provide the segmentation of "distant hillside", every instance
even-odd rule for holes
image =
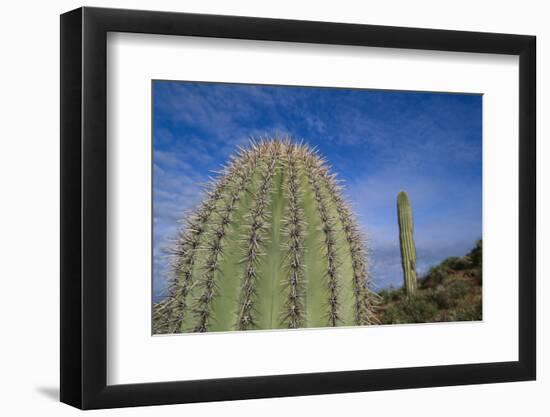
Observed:
[[[450,257],[430,269],[424,277],[418,280],[418,289],[415,297],[407,297],[403,288],[380,291],[381,300],[377,313],[380,324],[393,324],[416,323],[460,321],[474,321],[482,319],[482,243],[480,239],[471,251],[463,257]]]

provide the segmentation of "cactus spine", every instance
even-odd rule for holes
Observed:
[[[274,139],[254,142],[246,149],[240,149],[214,182],[202,203],[188,219],[173,248],[172,276],[167,297],[153,307],[153,333],[172,333],[287,328],[365,325],[375,322],[372,305],[373,295],[366,284],[368,278],[364,244],[351,210],[343,199],[340,186],[324,160],[311,148],[291,141]]]
[[[399,235],[401,256],[404,278],[404,286],[407,295],[411,296],[415,294],[417,286],[416,263],[416,250],[413,235],[414,228],[413,223],[412,210],[407,193],[404,191],[399,191],[397,199],[397,209],[399,229]]]

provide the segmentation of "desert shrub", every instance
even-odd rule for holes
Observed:
[[[428,272],[424,281],[424,286],[428,287],[431,286],[435,286],[442,283],[447,279],[449,275],[448,271],[446,267],[442,265],[438,265],[430,268]]]
[[[420,323],[433,321],[433,317],[437,312],[438,308],[436,304],[427,298],[421,297],[407,297],[400,302],[390,307],[385,313],[384,322],[389,324]]]
[[[439,289],[435,290],[429,294],[429,298],[437,305],[438,309],[448,309],[454,306],[456,303],[449,292],[444,290]]]
[[[405,292],[404,288],[399,288],[397,289],[392,286],[381,290],[376,293],[379,298],[379,304],[385,304],[394,302],[398,302],[400,300],[405,297]]]
[[[457,257],[449,257],[443,261],[441,265],[450,269],[458,271],[462,270],[467,269],[470,267],[470,263],[468,259]]]
[[[457,280],[448,286],[448,288],[447,292],[449,293],[449,297],[453,300],[457,300],[463,298],[470,290],[470,285],[469,285],[464,281]]]
[[[391,293],[391,299],[392,301],[396,301],[400,300],[405,297],[406,293],[405,292],[405,288],[401,288],[397,290],[396,290]]]
[[[468,254],[462,257],[449,257],[439,264],[430,268],[418,282],[418,290],[414,297],[408,297],[403,288],[397,289],[391,288],[382,292],[383,299],[382,303],[383,307],[379,311],[379,316],[382,323],[389,324],[422,323],[449,321],[473,321],[482,319],[481,291],[482,279],[482,243],[480,239]]]
[[[480,286],[482,285],[482,271],[481,269],[477,269],[473,271],[472,275],[474,279],[476,284]]]
[[[474,303],[476,304],[465,307],[459,308],[450,312],[447,318],[448,321],[477,321],[482,320],[482,306],[481,302]]]
[[[476,240],[476,245],[470,252],[467,256],[471,259],[470,260],[472,267],[481,267],[482,265],[482,240],[478,240],[477,242]]]
[[[389,294],[389,290],[388,289],[385,289],[378,291],[378,295],[384,300],[387,298]]]

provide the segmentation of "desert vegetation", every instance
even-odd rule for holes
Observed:
[[[381,301],[377,309],[377,315],[381,324],[394,324],[482,320],[482,241],[478,240],[472,250],[464,256],[447,258],[439,264],[431,268],[422,278],[418,279],[417,290],[414,296],[409,296],[404,288],[383,290],[379,292]]]

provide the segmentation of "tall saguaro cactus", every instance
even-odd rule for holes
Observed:
[[[153,327],[155,333],[169,333],[360,325],[370,324],[374,319],[372,306],[373,296],[367,285],[367,269],[364,246],[361,234],[350,209],[343,199],[340,187],[324,161],[309,147],[286,140],[271,140],[254,143],[247,149],[241,149],[224,169],[194,214],[190,216],[175,245],[173,256],[173,274],[168,296],[153,307]]]
[[[416,261],[416,250],[413,235],[414,228],[413,223],[412,208],[406,191],[399,191],[397,198],[397,209],[399,229],[400,248],[406,294],[411,296],[415,294],[417,286]]]

